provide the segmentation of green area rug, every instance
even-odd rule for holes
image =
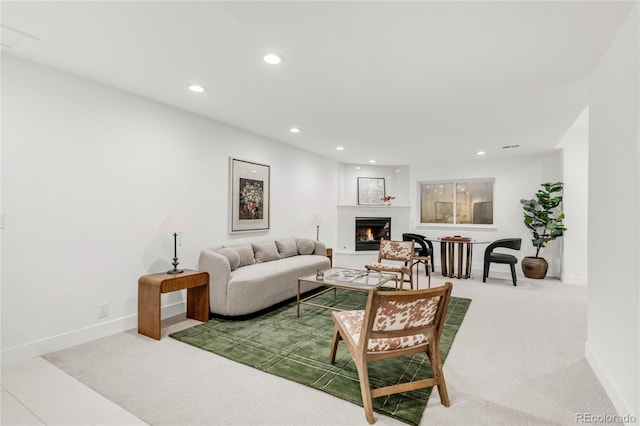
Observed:
[[[289,379],[320,390],[362,406],[361,396],[357,372],[346,347],[341,342],[334,366],[328,363],[333,330],[333,322],[330,315],[331,310],[302,305],[300,318],[296,318],[296,302],[291,303],[251,319],[237,320],[213,318],[208,322],[171,334],[173,338],[274,375]],[[427,357],[423,353],[401,358],[378,361],[369,364],[370,383],[374,388],[411,380],[433,377],[433,373]],[[427,403],[432,388],[428,388],[374,399],[374,411],[413,425],[418,425]],[[444,363],[455,336],[471,303],[470,299],[451,297],[441,342],[441,355]],[[313,301],[343,309],[364,309],[367,295],[364,293],[338,289],[335,301],[332,291],[319,296]]]

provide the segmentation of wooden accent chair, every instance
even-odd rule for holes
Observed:
[[[510,254],[495,252],[493,251],[497,248],[506,248],[514,250],[520,250],[522,240],[519,238],[511,238],[507,239],[500,239],[493,242],[485,249],[483,275],[483,282],[485,282],[489,274],[490,263],[509,264],[511,272],[513,285],[516,286],[517,279],[516,277],[515,264],[519,261],[516,257]]]
[[[414,252],[415,250],[414,241],[397,241],[381,239],[377,263],[369,264],[365,265],[365,268],[370,271],[376,271],[384,273],[393,273],[400,274],[400,289],[403,289],[403,285],[405,281],[410,283],[411,290],[413,287],[413,279],[412,266],[414,262]],[[396,276],[396,290],[398,287],[398,280]],[[408,275],[408,280],[404,277]]]
[[[437,385],[441,402],[446,408],[450,405],[440,357],[440,340],[452,291],[452,283],[448,282],[443,286],[423,290],[403,291],[390,291],[370,290],[365,310],[331,312],[335,326],[329,362],[334,365],[339,341],[343,340],[357,368],[366,419],[370,424],[374,423],[372,398],[429,387]],[[407,382],[379,388],[371,389],[368,374],[368,362],[407,355],[426,352],[434,373],[433,378]]]

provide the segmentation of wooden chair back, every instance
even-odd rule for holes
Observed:
[[[398,241],[381,239],[378,257],[378,263],[381,263],[382,260],[386,260],[404,262],[412,262],[415,252],[415,241]]]
[[[448,282],[443,286],[423,290],[397,291],[370,290],[365,311],[347,311],[333,312],[332,316],[335,326],[329,362],[334,363],[339,342],[344,341],[357,369],[361,387],[362,399],[367,422],[374,423],[372,398],[434,386],[438,387],[441,403],[446,406],[450,405],[440,357],[440,340],[445,322],[447,309],[451,298],[452,283]],[[432,366],[434,377],[375,388],[370,387],[367,364],[372,361],[408,355],[418,353],[426,353]]]
[[[399,356],[397,352],[390,354],[385,352],[389,350],[398,351],[404,351],[394,344],[394,339],[401,339],[408,336],[425,335],[435,340],[439,340],[444,325],[445,317],[451,295],[452,283],[446,283],[445,285],[431,289],[404,291],[374,291],[370,292],[364,314],[363,327],[358,346],[368,354],[369,360],[374,359],[386,358],[392,356]],[[416,344],[406,348],[408,352],[416,353]],[[386,342],[380,342],[386,338]]]

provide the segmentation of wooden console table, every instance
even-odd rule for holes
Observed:
[[[142,276],[138,281],[138,332],[159,341],[161,337],[161,294],[180,290],[187,289],[187,317],[203,322],[207,322],[209,318],[209,273],[185,269],[183,273],[175,274],[160,273]]]

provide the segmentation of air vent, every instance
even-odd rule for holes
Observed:
[[[518,145],[507,145],[502,147],[504,149],[518,148],[520,146]]]
[[[1,35],[0,37],[2,48],[10,49],[14,50],[21,49],[39,40],[38,38],[25,33],[6,26],[4,25],[0,25],[1,29]]]

